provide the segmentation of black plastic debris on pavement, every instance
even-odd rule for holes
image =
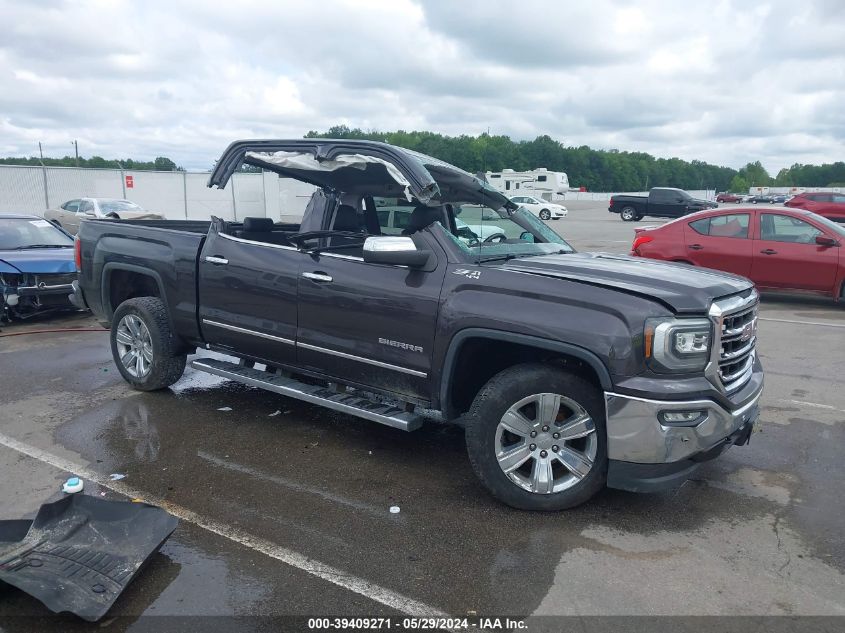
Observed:
[[[162,509],[148,504],[106,500],[95,497],[75,494],[41,506],[34,520],[0,520],[0,580],[33,596],[54,612],[69,612],[93,622],[104,616],[116,599],[176,528],[178,520]]]

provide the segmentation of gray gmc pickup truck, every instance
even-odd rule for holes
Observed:
[[[500,500],[519,509],[554,510],[580,505],[606,486],[636,491],[657,490],[684,481],[697,466],[732,445],[747,443],[757,415],[764,376],[755,349],[758,294],[746,278],[686,266],[598,253],[578,253],[544,223],[472,175],[432,157],[384,144],[360,140],[236,141],[223,153],[208,184],[222,189],[242,162],[317,186],[300,224],[275,223],[267,218],[207,222],[84,220],[76,242],[79,279],[72,299],[111,327],[111,347],[116,365],[126,381],[139,390],[163,389],[180,379],[190,353],[211,349],[230,358],[193,358],[192,368],[411,432],[432,417],[463,426],[470,460],[483,485]]]

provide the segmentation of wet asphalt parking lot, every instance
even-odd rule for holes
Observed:
[[[56,497],[69,469],[87,478],[85,493],[116,499],[138,497],[162,504],[184,518],[173,535],[119,599],[105,621],[112,631],[142,627],[141,615],[394,615],[413,613],[529,615],[845,614],[845,544],[842,493],[845,434],[845,307],[823,299],[765,296],[760,310],[759,349],[767,374],[760,424],[749,446],[733,448],[698,471],[696,478],[673,492],[643,495],[607,490],[583,507],[553,515],[515,511],[492,500],[476,480],[467,461],[461,429],[434,424],[410,434],[188,370],[181,381],[160,393],[131,391],[114,368],[105,332],[47,333],[0,337],[0,519],[32,516],[42,502]],[[568,219],[549,223],[579,249],[627,253],[635,226],[654,222],[623,223],[600,202],[572,202]],[[0,586],[0,627],[9,630],[63,630],[71,620],[53,617],[40,603],[9,586]],[[2,335],[50,328],[96,326],[90,317],[77,314],[2,327]],[[260,621],[245,618],[238,628],[260,628]],[[126,474],[122,481],[108,482],[110,473]]]

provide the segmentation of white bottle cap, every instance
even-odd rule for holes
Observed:
[[[69,477],[62,487],[62,491],[69,494],[76,493],[82,491],[84,485],[82,480],[77,477]]]

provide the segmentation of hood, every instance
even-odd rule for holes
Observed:
[[[38,274],[61,273],[75,273],[74,248],[55,248],[53,249],[11,250],[0,250],[0,264],[6,264],[21,273]]]
[[[558,255],[551,255],[512,260],[504,265],[502,269],[563,279],[608,288],[642,296],[659,301],[677,313],[705,313],[714,299],[748,290],[753,286],[750,281],[740,276],[678,264],[604,253],[573,253]]]
[[[697,206],[708,207],[713,207],[715,203],[711,201],[700,199],[693,198],[691,202],[695,205]]]

